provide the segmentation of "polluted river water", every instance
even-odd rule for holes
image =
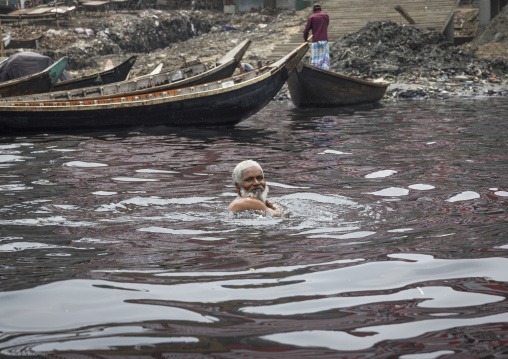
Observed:
[[[342,108],[298,109],[287,103],[275,102],[236,127],[199,129],[140,128],[92,132],[13,135],[0,137],[0,357],[5,358],[33,357],[46,358],[297,358],[499,358],[508,356],[508,162],[506,116],[508,105],[505,99],[457,100],[439,101],[403,101]],[[230,174],[235,165],[248,158],[262,164],[270,191],[269,198],[286,206],[290,217],[276,218],[253,213],[227,214],[226,207],[236,195]]]

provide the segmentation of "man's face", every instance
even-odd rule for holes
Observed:
[[[268,190],[262,171],[255,167],[245,169],[242,173],[242,179],[240,185],[236,184],[235,185],[240,194],[241,197],[251,197],[259,199],[265,203],[268,192]]]

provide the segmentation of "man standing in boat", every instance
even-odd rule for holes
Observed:
[[[325,70],[329,70],[330,64],[327,30],[329,23],[329,16],[325,13],[321,11],[321,7],[318,3],[313,6],[314,14],[309,17],[303,34],[304,41],[308,40],[310,30],[312,30],[311,60],[311,65]]]
[[[238,193],[238,197],[230,203],[227,209],[229,212],[233,212],[249,210],[258,210],[276,216],[287,216],[286,210],[280,205],[267,199],[268,191],[262,168],[256,161],[251,160],[247,160],[238,164],[233,171],[232,175],[234,184]]]

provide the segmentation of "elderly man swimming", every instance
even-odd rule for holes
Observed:
[[[278,204],[267,199],[269,189],[266,184],[262,168],[256,161],[251,160],[247,160],[238,164],[233,171],[232,175],[234,183],[238,193],[238,197],[229,204],[227,211],[234,212],[248,210],[260,210],[275,216],[282,216],[287,214],[284,208]]]

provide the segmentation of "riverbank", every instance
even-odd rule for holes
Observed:
[[[163,71],[180,67],[183,59],[198,58],[202,61],[209,61],[220,57],[245,38],[249,38],[253,41],[243,61],[254,64],[267,61],[275,43],[301,31],[309,14],[308,10],[297,11],[265,9],[259,12],[231,15],[215,11],[176,11],[148,10],[129,12],[110,12],[108,16],[83,16],[62,21],[59,28],[46,24],[17,27],[2,27],[16,37],[41,36],[38,52],[56,59],[62,56],[69,57],[68,71],[75,77],[91,74],[103,69],[109,59],[116,65],[132,55],[139,55],[131,76],[137,76],[151,72],[158,64],[163,63]],[[508,96],[508,63],[504,52],[508,49],[507,40],[506,18],[508,11],[507,7],[487,29],[471,43],[455,47],[439,33],[424,33],[411,26],[403,26],[387,21],[370,23],[356,33],[349,34],[336,41],[330,48],[332,70],[364,79],[382,79],[391,83],[384,100],[409,98],[440,99],[457,96],[461,97]],[[474,12],[462,12],[456,36],[463,30],[469,37],[474,31],[475,20]],[[288,99],[288,93],[284,88],[276,99]]]

